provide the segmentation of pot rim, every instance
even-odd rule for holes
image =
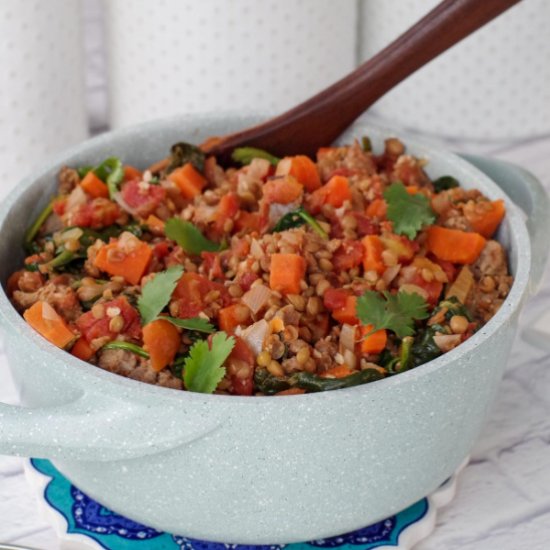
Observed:
[[[462,356],[473,352],[477,346],[500,329],[521,306],[527,290],[531,269],[531,246],[524,215],[520,209],[491,178],[465,160],[424,138],[419,138],[399,128],[397,134],[407,144],[438,156],[466,175],[475,177],[476,187],[480,184],[484,191],[488,191],[492,198],[505,198],[507,207],[506,216],[509,223],[511,239],[516,245],[517,266],[513,284],[506,299],[492,319],[470,338],[452,350],[431,361],[408,371],[370,383],[332,391],[277,397],[289,399],[323,399],[348,398],[354,395],[377,391],[416,380],[446,367]],[[26,338],[44,353],[63,363],[64,367],[73,369],[83,378],[105,383],[113,390],[117,388],[125,389],[125,397],[140,396],[161,397],[174,402],[184,400],[205,402],[256,406],[273,401],[253,396],[239,396],[195,393],[148,384],[112,373],[74,357],[68,352],[54,346],[31,328],[13,306],[1,284],[0,301],[0,315],[7,323],[6,330],[15,330],[19,336]],[[2,228],[9,214],[21,197],[33,183],[47,172],[66,163],[74,156],[109,143],[113,138],[122,139],[175,124],[199,123],[221,118],[246,121],[260,120],[266,117],[265,113],[244,115],[234,112],[227,111],[165,117],[101,134],[66,150],[43,164],[22,180],[19,186],[10,193],[0,208],[0,228]],[[361,129],[394,137],[396,131],[370,121],[358,120],[345,133]]]

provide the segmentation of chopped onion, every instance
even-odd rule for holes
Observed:
[[[254,315],[264,306],[271,295],[271,290],[264,285],[260,283],[253,286],[242,296],[241,301],[251,310]]]
[[[397,265],[389,267],[385,270],[382,276],[382,279],[386,285],[388,287],[391,283],[399,273],[401,269],[401,264],[397,264]]]
[[[340,333],[340,337],[339,341],[340,347],[340,352],[343,353],[347,350],[354,352],[355,346],[355,334],[356,330],[354,326],[347,324],[343,324]]]
[[[297,209],[300,205],[300,200],[297,200],[287,204],[275,203],[270,204],[269,211],[269,221],[270,227],[274,225],[285,215]]]
[[[439,349],[443,352],[447,352],[457,346],[461,343],[462,337],[460,334],[452,335],[438,335],[436,334],[433,338],[435,343]]]
[[[42,317],[44,320],[51,321],[55,321],[59,320],[59,316],[55,310],[49,303],[43,301],[42,306]]]
[[[464,304],[474,284],[474,278],[472,273],[468,266],[463,266],[455,280],[450,286],[447,291],[445,297],[448,298],[452,296],[456,297],[460,302]]]
[[[405,284],[400,285],[399,290],[402,291],[409,293],[414,293],[418,294],[424,298],[426,300],[428,300],[429,296],[427,291],[421,287],[417,285],[409,283],[405,283]]]
[[[268,323],[264,318],[243,330],[240,326],[236,328],[235,334],[243,339],[254,353],[256,356],[262,351],[264,342],[268,331]]]
[[[117,202],[122,209],[130,214],[135,217],[139,217],[136,209],[133,208],[126,203],[119,192],[118,192],[113,195],[113,198],[116,203]]]
[[[66,211],[69,212],[76,207],[86,203],[87,201],[87,195],[79,184],[71,191],[67,199],[66,206]]]

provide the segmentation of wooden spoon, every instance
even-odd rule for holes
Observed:
[[[376,55],[347,76],[311,98],[288,111],[259,125],[219,138],[212,138],[201,146],[205,152],[216,155],[221,162],[228,162],[234,148],[244,146],[258,147],[278,156],[297,154],[306,154],[314,157],[318,148],[330,144],[359,116],[379,98],[422,66],[518,2],[520,0],[444,0],[417,23]]]

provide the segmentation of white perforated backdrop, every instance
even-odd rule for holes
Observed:
[[[356,62],[356,45],[357,5],[356,1],[312,0],[231,0],[161,0],[154,2],[146,0],[111,0],[105,3],[108,32],[107,48],[109,61],[111,125],[116,127],[175,113],[221,110],[248,110],[279,111],[288,108],[344,75],[354,67]]]
[[[1,0],[0,5],[0,68],[2,75],[2,82],[0,86],[0,199],[25,175],[49,156],[85,138],[88,132],[87,128],[82,59],[82,50],[79,20],[79,2],[74,0]]]
[[[447,52],[404,82],[376,104],[372,111],[393,125],[409,127],[417,130],[445,136],[476,139],[510,140],[550,133],[550,0],[523,0],[522,2]],[[395,38],[439,2],[439,0],[362,0],[361,33],[361,59],[367,59]]]

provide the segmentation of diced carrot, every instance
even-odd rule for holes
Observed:
[[[82,361],[87,361],[94,355],[94,351],[91,347],[85,337],[80,337],[74,344],[70,351],[71,354],[78,358],[84,360]]]
[[[382,253],[384,250],[384,245],[380,238],[376,235],[367,235],[361,240],[365,250],[363,262],[365,272],[370,271],[374,271],[380,275],[385,271],[386,267],[382,260]]]
[[[326,184],[315,191],[311,195],[311,199],[314,210],[319,210],[323,204],[329,204],[336,208],[341,207],[345,201],[351,199],[351,193],[349,185],[349,181],[347,177],[339,175],[333,175]]]
[[[285,294],[299,294],[301,290],[300,284],[304,277],[306,269],[306,263],[304,258],[297,254],[271,254],[270,279],[270,285],[271,289]]]
[[[162,319],[158,319],[149,323],[143,327],[143,335],[144,349],[149,352],[151,362],[151,366],[157,373],[174,361],[174,359],[180,346],[180,335],[178,329],[170,322]]]
[[[136,238],[135,246],[130,249],[119,246],[119,241],[116,240],[101,247],[98,252],[94,260],[94,265],[101,270],[112,275],[122,276],[127,282],[133,285],[137,285],[140,281],[149,263],[152,253],[152,249],[144,242]]]
[[[318,170],[316,164],[308,157],[304,155],[299,155],[291,157],[285,157],[278,163],[275,175],[278,176],[292,175],[297,181],[303,185],[308,192],[311,192],[321,187],[321,182]]]
[[[259,231],[261,227],[261,215],[257,212],[250,212],[242,210],[237,214],[235,221],[235,228],[237,232],[245,230],[248,231]]]
[[[492,202],[488,201],[479,203],[472,209],[464,208],[464,214],[473,229],[484,237],[489,238],[493,235],[501,222],[505,214],[505,205],[503,200],[500,199]]]
[[[430,226],[427,232],[427,249],[434,254],[437,258],[455,263],[466,264],[470,264],[476,261],[486,244],[486,239],[478,233],[445,228],[440,226]]]
[[[368,206],[365,213],[368,217],[372,218],[376,218],[380,220],[385,219],[387,210],[387,202],[383,199],[374,199]]]
[[[229,334],[232,334],[239,325],[247,324],[250,320],[250,310],[246,305],[237,303],[218,310],[218,320],[219,328]]]
[[[419,191],[419,187],[415,185],[407,185],[409,186],[405,186],[405,191],[406,189],[407,193],[413,195],[418,193]]]
[[[67,347],[76,339],[76,335],[71,330],[66,322],[55,310],[51,305],[44,301],[38,301],[26,310],[23,315],[26,321],[38,332],[45,338],[53,344],[62,349]]]
[[[288,388],[290,389],[280,391],[273,395],[275,395],[275,396],[296,395],[304,394],[305,390],[301,388]]]
[[[85,175],[85,176],[80,183],[80,185],[85,192],[89,195],[94,198],[98,198],[100,197],[105,198],[109,198],[109,192],[106,184],[91,170]]]
[[[145,223],[154,233],[159,234],[164,233],[165,228],[165,224],[163,220],[152,214],[150,214],[145,221]]]
[[[334,319],[343,324],[346,323],[346,324],[355,325],[359,323],[356,312],[357,296],[347,296],[344,307],[332,311],[332,315]]]
[[[206,178],[198,171],[194,167],[189,161],[184,166],[177,168],[168,175],[168,179],[176,184],[180,190],[184,198],[191,199],[200,194],[203,188],[206,186],[207,182]]]
[[[297,200],[303,194],[303,185],[296,180],[293,176],[287,175],[289,176],[272,178],[265,183],[263,187],[263,198],[269,203],[288,204]]]
[[[153,174],[160,172],[166,169],[169,165],[171,161],[171,157],[167,157],[150,165],[146,170],[152,173]]]
[[[125,165],[123,169],[124,169],[124,181],[129,181],[135,179],[141,179],[142,177],[142,172],[136,168],[132,166],[128,165]]]
[[[361,352],[365,354],[374,354],[379,353],[384,350],[387,342],[387,334],[385,329],[381,329],[365,337],[361,341]],[[361,326],[361,332],[363,336],[369,333],[373,329],[373,325]]]
[[[321,374],[322,377],[327,378],[342,378],[348,376],[354,372],[351,368],[344,364],[342,365],[338,365],[328,369],[325,373]]]

